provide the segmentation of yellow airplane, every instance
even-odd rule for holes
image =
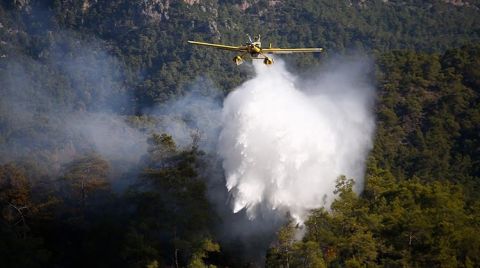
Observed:
[[[269,65],[273,64],[273,58],[267,56],[266,54],[278,54],[299,53],[318,52],[322,52],[324,48],[272,48],[271,43],[269,48],[262,48],[261,46],[260,35],[256,36],[255,41],[252,41],[252,39],[248,34],[249,42],[242,46],[230,46],[218,44],[209,43],[193,41],[188,41],[188,43],[196,45],[211,47],[219,49],[227,50],[231,51],[242,52],[242,54],[234,57],[233,60],[238,66],[243,63],[246,55],[250,55],[251,59],[263,59],[264,64]]]

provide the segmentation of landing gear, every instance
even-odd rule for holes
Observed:
[[[266,65],[272,65],[274,62],[273,58],[269,57],[262,53],[257,53],[253,54],[250,54],[250,58],[253,60],[263,60],[263,63]],[[242,64],[245,60],[245,58],[244,57],[249,53],[243,53],[245,54],[238,55],[233,58],[233,61],[237,66]]]
[[[272,65],[274,63],[273,59],[266,56],[265,55],[265,59],[263,61],[264,64],[267,65]]]
[[[243,63],[244,62],[244,58],[243,60],[242,56],[235,56],[233,59],[233,60],[237,66]]]

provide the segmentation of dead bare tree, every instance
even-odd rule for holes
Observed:
[[[9,202],[8,204],[10,208],[11,208],[18,213],[19,217],[19,218],[17,221],[12,224],[12,226],[16,226],[20,224],[22,225],[21,231],[22,233],[22,238],[24,239],[26,238],[27,226],[23,210],[27,210],[29,209],[28,206],[21,206],[15,205]]]

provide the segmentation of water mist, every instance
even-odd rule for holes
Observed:
[[[222,114],[222,125],[218,145],[218,152],[223,162],[227,188],[231,195],[233,212],[245,211],[251,220],[257,216],[260,207],[283,213],[288,212],[299,224],[305,220],[310,209],[329,205],[334,198],[333,193],[336,179],[341,175],[354,179],[358,189],[362,187],[365,159],[372,146],[372,137],[375,125],[372,110],[375,95],[374,88],[366,79],[369,64],[361,61],[344,63],[338,63],[314,76],[300,79],[289,72],[282,61],[277,61],[275,65],[269,67],[259,64],[253,64],[257,75],[236,89],[225,99]]]

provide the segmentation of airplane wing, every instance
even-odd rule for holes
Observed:
[[[242,46],[230,46],[218,44],[209,43],[193,41],[188,41],[188,43],[196,45],[211,47],[219,49],[227,50],[232,51],[246,51],[246,48]]]
[[[280,48],[263,48],[262,51],[264,53],[286,54],[293,53],[309,53],[322,52],[323,50],[323,48],[284,48],[286,49]]]

